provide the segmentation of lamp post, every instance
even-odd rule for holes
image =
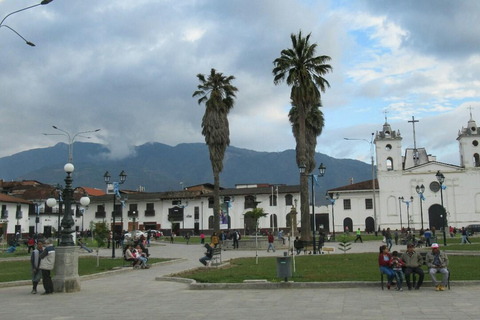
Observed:
[[[115,258],[115,241],[116,211],[116,198],[122,199],[119,190],[119,184],[123,184],[125,182],[127,174],[122,170],[119,176],[120,178],[120,182],[113,182],[114,191],[113,194],[113,205],[112,216],[113,220],[112,229],[112,259]],[[110,183],[110,179],[111,177],[108,171],[104,174],[104,180],[107,185],[111,184]],[[123,219],[123,215],[122,213],[122,217]]]
[[[84,207],[88,206],[90,202],[87,192],[82,187],[72,188],[72,172],[75,170],[73,164],[68,163],[63,167],[68,176],[65,179],[65,188],[58,187],[52,191],[63,195],[63,201],[65,205],[65,212],[61,224],[61,236],[59,246],[56,250],[56,255],[53,282],[55,292],[73,292],[80,291],[80,279],[78,275],[78,248],[75,246],[72,235],[75,222],[72,216],[72,210],[71,206],[75,202],[74,195],[75,190],[79,189],[83,191],[83,195],[79,202]],[[47,200],[47,205],[50,207],[57,205],[57,201],[53,196]]]
[[[443,197],[443,184],[445,180],[445,176],[439,171],[437,171],[436,176],[437,179],[440,185],[441,197],[441,203],[443,214],[441,215],[442,219],[442,225],[444,242],[444,246],[447,246],[446,237],[446,229],[445,231],[446,225],[446,211],[444,206]]]
[[[80,200],[80,204],[85,207],[89,205],[90,201],[87,192],[83,188],[79,187],[72,189],[71,185],[73,181],[71,174],[74,170],[73,164],[67,163],[64,167],[65,172],[67,173],[67,177],[65,179],[65,188],[58,187],[54,190],[60,191],[58,193],[63,195],[63,202],[65,206],[65,212],[63,218],[61,222],[61,237],[60,241],[59,246],[74,246],[72,234],[75,231],[71,228],[75,225],[71,212],[71,206],[75,201],[73,196],[76,189],[80,189],[84,191],[84,196]],[[53,207],[57,204],[57,200],[52,197],[46,200],[49,207]]]
[[[377,218],[376,203],[375,199],[376,195],[375,176],[374,155],[374,133],[372,133],[371,136],[371,140],[369,141],[366,139],[344,138],[345,140],[356,141],[364,141],[370,144],[371,165],[372,177],[372,196],[373,202],[374,222],[374,228],[375,236],[379,235],[378,234],[377,225]]]
[[[422,201],[426,200],[425,199],[424,195],[425,187],[423,184],[420,186],[417,185],[415,189],[417,193],[419,196],[420,200],[421,218],[421,227],[422,231],[424,229],[423,212],[423,208]]]
[[[44,0],[39,3],[38,4],[27,7],[24,8],[10,13],[3,18],[0,23],[0,29],[1,27],[5,27],[7,28],[13,32],[18,36],[25,41],[27,45],[34,47],[36,45],[31,42],[27,40],[22,36],[15,30],[7,25],[4,24],[4,21],[10,16],[19,12],[27,10],[41,5],[45,5],[53,1],[54,0]]]
[[[299,167],[300,174],[304,175],[309,176],[311,177],[311,181],[312,207],[312,212],[311,221],[313,237],[313,254],[316,254],[316,241],[315,234],[316,230],[315,219],[315,214],[314,210],[315,202],[315,194],[314,187],[315,179],[316,175],[312,174],[305,174],[306,166],[302,164]],[[319,169],[319,173],[318,177],[323,177],[325,173],[326,167],[321,163],[318,169]]]
[[[84,136],[81,134],[90,133],[94,133],[100,131],[100,129],[91,130],[87,131],[79,132],[73,135],[73,137],[71,136],[69,132],[66,131],[55,126],[51,126],[55,129],[62,132],[57,134],[53,133],[44,133],[42,134],[47,136],[52,135],[62,135],[67,137],[69,146],[69,157],[68,159],[69,163],[73,163],[73,144],[77,136],[78,137],[79,137],[87,139],[91,139],[92,138],[88,136]]]
[[[133,225],[132,228],[132,238],[133,238],[136,228],[135,222],[137,212],[135,210],[133,211],[132,212]],[[173,231],[173,227],[172,228],[172,233]],[[171,225],[173,226],[173,224]]]
[[[400,223],[401,231],[403,231],[403,224],[402,219],[401,206],[402,208],[401,203],[403,202],[404,198],[403,196],[398,198],[399,202],[399,207]]]
[[[404,200],[402,196],[401,199],[402,197],[402,202],[406,204],[407,210],[407,231],[410,231],[410,224],[409,207],[410,203],[412,203],[414,199],[412,195],[410,198],[410,201]]]
[[[336,193],[327,193],[326,195],[326,199],[332,203],[332,225],[333,231],[332,238],[334,242],[335,240],[335,227],[334,212],[334,208],[336,200],[339,198],[339,194],[338,192]]]

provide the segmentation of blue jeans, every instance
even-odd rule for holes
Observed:
[[[397,287],[398,289],[402,288],[403,279],[404,275],[402,270],[394,270],[397,282]]]
[[[386,243],[388,247],[389,251],[390,251],[393,245],[392,239],[386,239]]]
[[[390,284],[391,286],[394,277],[396,276],[395,272],[390,268],[385,266],[380,266],[380,271],[387,276],[388,284]]]
[[[211,260],[211,258],[207,256],[205,256],[199,259],[199,261],[205,266],[207,265],[207,261]]]
[[[272,249],[274,253],[275,251],[274,243],[269,243],[267,250],[267,252],[269,252],[271,248]]]
[[[147,264],[147,258],[146,258],[142,256],[138,256],[137,258],[140,262],[141,260],[141,264],[144,268]]]

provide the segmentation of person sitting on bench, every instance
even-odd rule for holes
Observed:
[[[213,255],[213,245],[205,244],[204,247],[208,250],[205,252],[205,256],[199,259],[200,262],[205,266],[207,266],[207,261],[209,261],[212,259]]]
[[[414,251],[414,244],[407,244],[407,252],[403,253],[401,257],[402,261],[405,263],[405,267],[404,272],[406,282],[409,290],[412,290],[412,284],[410,280],[411,273],[418,274],[419,278],[417,284],[416,282],[415,290],[419,290],[419,289],[423,282],[424,278],[424,273],[421,267],[423,264],[423,258],[418,252]]]
[[[131,248],[130,245],[126,245],[124,253],[124,257],[126,261],[131,261],[133,265],[133,267],[138,267],[138,266],[140,262],[139,260],[135,258],[135,257],[130,249]]]

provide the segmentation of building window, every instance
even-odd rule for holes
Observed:
[[[194,219],[197,220],[198,220],[200,215],[199,212],[199,207],[195,206],[197,207],[194,207]]]
[[[343,199],[343,204],[344,210],[351,210],[351,200],[349,199]]]
[[[277,206],[277,196],[275,195],[272,196],[272,195],[269,196],[270,206]]]
[[[95,218],[104,218],[102,219],[106,218],[105,205],[97,205],[97,211],[95,213]]]
[[[365,208],[368,209],[373,209],[373,203],[372,199],[365,199]]]
[[[181,200],[173,200],[172,203],[173,206],[180,206],[181,204]]]
[[[389,157],[388,159],[387,157],[386,164],[387,171],[392,171],[394,169],[393,166],[393,159]]]
[[[145,216],[155,216],[155,214],[154,203],[147,203],[146,205]]]
[[[293,204],[293,196],[291,194],[287,194],[285,197],[285,205],[288,206],[292,206]]]
[[[138,204],[129,204],[129,206],[128,217],[132,217],[133,216],[133,212],[135,212],[135,213],[138,218]]]
[[[254,196],[245,196],[244,209],[254,208],[256,207],[256,203],[255,198]]]
[[[215,198],[211,197],[209,198],[208,199],[208,208],[213,208],[214,206],[214,199]]]

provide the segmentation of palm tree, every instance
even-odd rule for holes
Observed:
[[[203,74],[196,75],[201,83],[197,86],[198,90],[193,93],[193,97],[199,97],[198,104],[205,103],[206,109],[202,121],[202,134],[204,135],[207,146],[208,145],[214,178],[214,201],[213,228],[215,232],[219,232],[220,226],[219,175],[223,168],[223,161],[226,149],[230,143],[229,134],[229,124],[227,116],[234,104],[235,93],[239,90],[229,83],[236,78],[233,76],[225,76],[221,73],[217,73],[213,67],[210,74],[207,79]]]
[[[298,129],[297,148],[297,166],[306,165],[307,161],[306,154],[306,116],[314,106],[318,104],[321,100],[321,96],[320,92],[325,92],[325,89],[330,86],[328,82],[323,76],[331,71],[332,67],[325,63],[332,59],[328,56],[315,56],[316,43],[310,44],[310,33],[305,37],[301,36],[303,32],[299,31],[298,35],[291,34],[292,48],[281,50],[281,56],[273,61],[274,65],[273,73],[274,77],[274,82],[276,85],[284,81],[292,87],[290,98],[292,102],[298,109]],[[301,213],[301,220],[302,224],[301,233],[302,239],[306,240],[310,239],[310,225],[308,199],[308,175],[300,175]],[[310,173],[313,167],[309,169],[306,173]]]
[[[321,107],[320,101],[316,106],[312,108],[306,116],[305,123],[306,136],[305,161],[306,171],[310,172],[314,170],[316,166],[315,155],[315,151],[317,143],[317,137],[321,135],[324,125],[324,117],[322,111],[318,108]],[[298,108],[293,105],[289,113],[289,120],[292,125],[292,131],[298,145],[299,128],[298,117]],[[297,158],[297,163],[300,163],[298,149],[296,154]]]

